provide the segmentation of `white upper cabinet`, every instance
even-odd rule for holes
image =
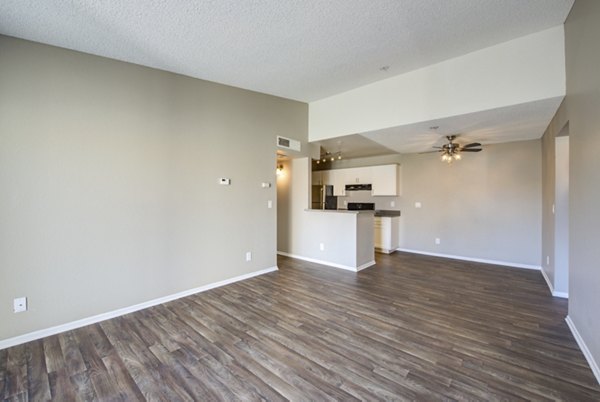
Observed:
[[[372,196],[395,196],[400,195],[399,188],[400,166],[396,164],[375,166],[371,167],[372,175]]]
[[[345,196],[346,175],[344,171],[348,169],[339,169],[335,170],[328,170],[328,178],[330,182],[334,187],[334,196]]]
[[[361,167],[357,168],[340,169],[344,171],[346,183],[345,184],[372,184],[372,167]]]
[[[400,187],[400,166],[395,164],[377,166],[327,170],[318,172],[313,172],[313,184],[328,184],[334,186],[334,196],[346,196],[345,186],[349,184],[372,184],[372,196],[396,196],[401,194]],[[315,173],[320,173],[317,179]]]

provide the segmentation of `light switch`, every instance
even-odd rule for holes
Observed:
[[[267,205],[267,206],[270,210],[272,207],[272,200],[268,200]]]

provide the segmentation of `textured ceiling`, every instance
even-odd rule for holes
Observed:
[[[190,76],[298,100],[312,101],[531,33],[562,24],[574,0],[312,0],[292,1],[270,0],[158,0],[136,1],[109,0],[4,0],[0,2],[0,33],[183,74]],[[381,66],[390,66],[387,71],[380,71]]]

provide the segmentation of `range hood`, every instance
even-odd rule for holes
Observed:
[[[345,186],[345,191],[371,191],[372,189],[372,185],[370,184],[348,184],[346,185]]]

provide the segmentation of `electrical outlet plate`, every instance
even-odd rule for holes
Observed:
[[[325,246],[324,243],[320,243],[319,245],[320,251],[324,251],[325,250]]]
[[[13,309],[14,313],[18,313],[27,311],[27,298],[25,297],[21,297],[19,298],[15,298],[13,302]]]
[[[252,259],[252,254],[249,250],[247,253],[246,251],[246,261],[251,261]]]

